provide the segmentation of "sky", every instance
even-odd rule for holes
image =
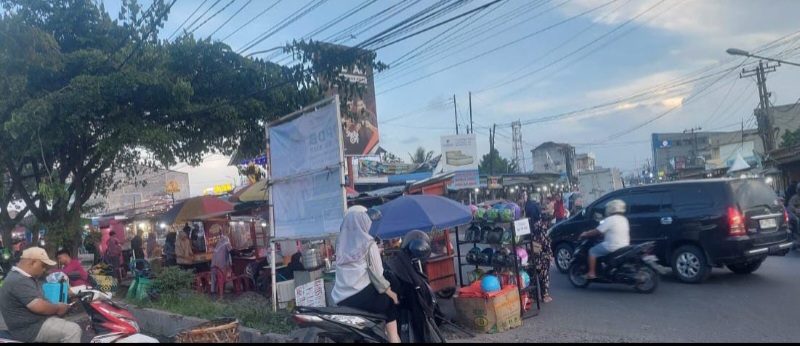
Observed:
[[[692,128],[732,131],[755,127],[752,113],[759,103],[754,78],[738,78],[742,68],[752,67],[756,60],[727,55],[725,49],[733,47],[796,62],[800,62],[799,1],[699,0],[503,0],[486,8],[377,51],[377,58],[391,67],[375,77],[381,147],[403,158],[420,146],[439,153],[441,136],[455,134],[454,94],[461,134],[469,120],[469,95],[472,91],[472,113],[479,155],[489,153],[489,127],[497,125],[496,147],[503,157],[512,157],[511,121],[520,121],[525,163],[530,168],[530,150],[547,141],[575,144],[578,152],[595,152],[599,165],[631,171],[651,157],[650,137],[653,132],[680,132]],[[206,0],[177,0],[158,36],[166,40],[183,24],[197,37],[223,41],[237,51],[308,4],[319,5],[243,54],[277,47],[315,32],[311,39],[328,40],[340,32],[343,45],[355,45],[435,3],[429,0],[385,1],[363,0]],[[236,180],[237,173],[224,156],[211,156],[198,168],[181,164],[173,168],[189,173],[192,195],[200,195],[203,189]],[[793,103],[800,99],[800,90],[793,81],[800,80],[800,67],[782,65],[766,77],[773,105]],[[456,9],[416,29],[411,33],[488,4],[490,0],[456,1]],[[392,17],[381,17],[356,31],[345,28],[388,9],[405,9]],[[105,7],[115,19],[121,0],[105,0]],[[334,20],[356,8],[362,8],[345,19]],[[271,61],[290,64],[280,55]]]

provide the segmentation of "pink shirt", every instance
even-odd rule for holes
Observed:
[[[62,272],[67,275],[73,272],[77,272],[81,274],[81,279],[73,280],[75,279],[70,279],[70,286],[79,286],[84,285],[89,286],[88,279],[88,275],[86,271],[82,266],[79,260],[73,258],[70,263],[63,268],[62,269],[54,270],[54,272]]]

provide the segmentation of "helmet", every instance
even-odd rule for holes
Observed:
[[[479,280],[485,275],[485,271],[484,270],[480,268],[476,268],[475,270],[468,272],[468,282],[471,284]]]
[[[374,208],[369,208],[367,211],[368,217],[369,215],[370,220],[374,222],[379,220],[382,218],[382,214],[379,209],[372,207]]]
[[[502,243],[504,229],[500,227],[497,227],[492,229],[488,232],[485,243],[495,244],[499,244]]]
[[[486,213],[487,213],[486,220],[489,222],[495,222],[498,220],[499,216],[499,210],[496,208],[491,208],[489,209],[488,209]]]
[[[475,246],[467,253],[466,258],[467,263],[476,265],[480,263],[479,257],[480,259],[481,250],[479,247]]]
[[[410,243],[414,240],[421,240],[429,244],[430,244],[430,239],[428,235],[422,231],[418,230],[414,230],[408,233],[407,233],[403,240],[402,244],[402,248],[405,249],[410,247]]]
[[[513,230],[509,228],[510,229],[505,229],[503,232],[502,239],[502,243],[505,244],[511,244],[511,243],[513,236]]]
[[[516,249],[516,255],[519,260],[521,265],[526,265],[528,262],[529,254],[524,248],[518,247]]]
[[[503,207],[505,208],[498,210],[499,216],[500,221],[505,222],[509,222],[514,221],[514,211],[511,209]]]
[[[479,264],[486,265],[491,265],[492,263],[492,259],[494,255],[494,249],[490,248],[486,248],[481,251],[481,252],[479,256]]]
[[[474,219],[477,220],[484,220],[486,219],[487,209],[483,208],[478,208],[475,212],[473,216]]]
[[[481,290],[485,293],[497,292],[501,290],[501,285],[499,279],[494,275],[484,275],[481,281]]]
[[[479,227],[475,225],[471,225],[466,231],[465,234],[465,238],[464,240],[468,242],[480,242],[481,240],[481,231]]]
[[[473,217],[478,209],[478,207],[476,205],[472,204],[469,206],[471,210],[471,212],[473,215]]]
[[[479,240],[479,242],[486,243],[488,243],[488,238],[489,234],[492,230],[492,227],[490,226],[485,226],[481,228],[481,236]]]
[[[617,199],[608,202],[605,207],[605,212],[606,216],[610,216],[614,214],[624,214],[626,210],[626,205],[624,201]]]
[[[526,288],[530,286],[531,280],[529,275],[526,271],[522,270],[524,271],[520,271],[520,276],[522,279],[523,288]]]
[[[510,253],[510,251],[506,248],[501,248],[501,249],[495,252],[493,257],[492,258],[492,265],[495,267],[504,267],[506,264],[507,258]]]

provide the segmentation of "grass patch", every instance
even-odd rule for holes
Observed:
[[[270,302],[265,298],[255,293],[246,293],[231,301],[215,300],[207,295],[185,291],[185,292],[162,295],[158,301],[131,302],[140,307],[157,309],[186,316],[196,317],[209,320],[224,317],[232,317],[238,319],[242,326],[253,328],[265,333],[288,334],[292,329],[289,319],[289,313],[283,309],[273,314]]]

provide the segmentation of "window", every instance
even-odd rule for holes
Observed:
[[[731,182],[731,186],[739,206],[744,210],[751,209],[757,207],[771,207],[779,205],[775,192],[767,185],[759,181],[751,180],[741,180]]]
[[[646,192],[634,193],[623,197],[622,200],[626,202],[628,214],[637,214],[656,213],[660,211],[662,203],[666,198],[667,192],[662,192],[648,191]]]
[[[672,204],[675,211],[687,210],[705,208],[714,206],[714,201],[712,197],[704,187],[699,185],[695,186],[676,187],[672,191]]]

